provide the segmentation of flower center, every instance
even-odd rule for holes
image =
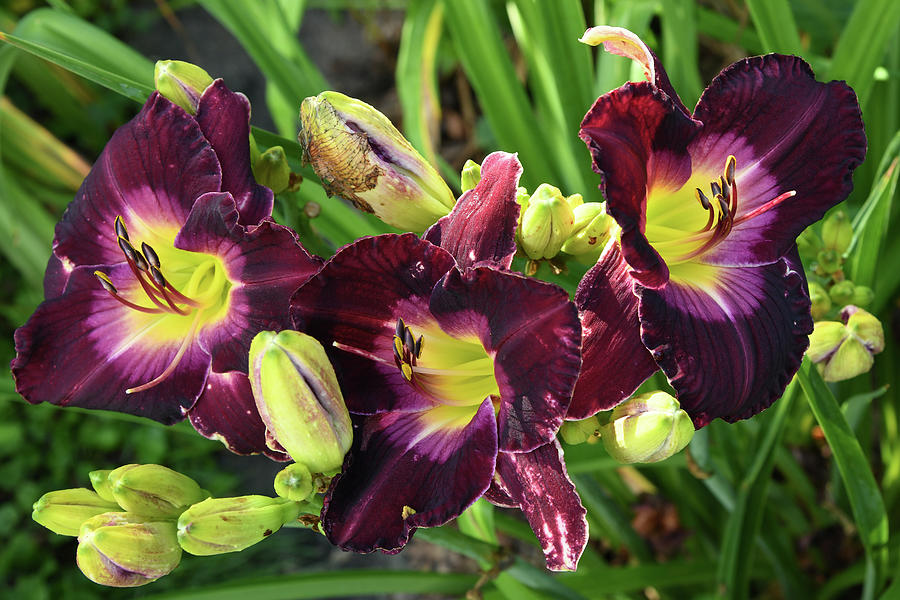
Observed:
[[[795,195],[796,191],[789,191],[738,217],[739,197],[736,179],[736,160],[734,155],[728,155],[722,174],[715,180],[707,181],[710,192],[708,197],[701,188],[706,178],[702,175],[693,176],[678,191],[648,200],[645,236],[669,267],[691,261],[709,251],[726,238],[735,226],[773,208],[786,199]],[[697,203],[702,210],[697,210]]]
[[[478,406],[488,397],[492,397],[495,404],[499,401],[500,391],[494,372],[493,360],[488,354],[477,337],[471,336],[460,338],[449,335],[438,326],[420,328],[421,334],[416,338],[412,330],[399,318],[393,339],[394,360],[406,380],[422,392],[446,406]]]
[[[202,326],[218,321],[228,312],[231,284],[223,265],[217,257],[206,254],[181,250],[167,245],[161,246],[159,253],[146,242],[141,242],[141,249],[137,250],[131,241],[123,220],[118,216],[115,221],[115,230],[118,244],[131,271],[131,277],[114,284],[107,274],[98,270],[93,273],[110,296],[133,311],[137,327],[154,329],[155,336],[163,341],[181,340],[178,350],[169,365],[156,378],[125,391],[129,394],[150,389],[165,380],[175,369]]]

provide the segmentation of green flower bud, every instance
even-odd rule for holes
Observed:
[[[809,282],[809,291],[811,303],[811,314],[814,320],[818,320],[824,317],[832,307],[832,303],[829,295],[825,288],[819,284],[814,282]]]
[[[678,401],[665,392],[657,391],[632,398],[620,404],[613,409],[609,422],[601,428],[601,438],[608,453],[621,463],[645,463],[661,461],[681,451],[690,441],[694,433],[694,426],[688,414],[681,409]]]
[[[864,286],[856,286],[853,293],[852,304],[859,307],[865,307],[871,304],[874,300],[874,293],[871,288]]]
[[[603,203],[590,202],[579,205],[573,210],[574,218],[574,225],[572,233],[562,246],[562,251],[573,256],[596,260],[608,241],[613,220],[606,214]]]
[[[853,231],[851,223],[848,217],[844,211],[838,210],[830,215],[824,221],[822,227],[822,239],[825,249],[833,250],[839,255],[843,255],[848,249],[852,241],[853,235]]]
[[[309,470],[305,465],[298,463],[293,463],[281,470],[276,476],[274,483],[274,487],[276,494],[280,497],[299,502],[306,502],[314,493],[312,476]]]
[[[187,507],[208,497],[209,493],[201,488],[193,479],[163,466],[154,464],[129,464],[111,471],[108,476],[113,495],[120,506],[131,513],[159,518],[175,518]]]
[[[820,268],[825,274],[831,274],[837,272],[842,266],[840,255],[833,249],[824,249],[819,251],[816,257]]]
[[[156,61],[154,72],[155,86],[159,93],[175,104],[181,107],[190,114],[196,114],[200,98],[208,86],[213,83],[212,77],[203,69],[190,63],[174,60]]]
[[[797,246],[802,256],[813,258],[823,249],[823,244],[821,239],[817,234],[814,229],[810,227],[804,230],[797,238]]]
[[[574,445],[598,440],[600,424],[599,420],[595,415],[586,419],[577,421],[565,421],[562,425],[559,431],[560,435],[567,444]]]
[[[475,188],[480,181],[481,177],[481,165],[475,162],[469,158],[465,163],[461,172],[461,184],[462,192],[465,192]]]
[[[93,488],[100,497],[109,502],[115,503],[116,502],[108,476],[111,470],[97,470],[89,472],[89,477]]]
[[[566,201],[569,206],[574,210],[578,207],[584,204],[583,195],[576,193],[566,197]]]
[[[832,286],[829,292],[830,297],[833,303],[839,306],[850,304],[854,298],[855,290],[854,284],[848,280],[844,280],[836,283]]]
[[[115,587],[133,587],[147,584],[169,573],[179,564],[182,551],[178,543],[175,524],[171,522],[155,522],[130,513],[108,512],[96,516],[85,522],[81,528],[78,538],[79,543],[76,556],[79,569],[90,579],[98,584]]]
[[[286,330],[278,333],[264,331],[256,335],[251,344],[250,353],[250,382],[259,413],[271,437],[286,450],[295,462],[305,465],[311,473],[334,474],[341,468],[344,456],[352,444],[352,425],[333,369],[321,344],[313,338],[295,331]]]
[[[275,194],[279,194],[288,188],[290,184],[290,180],[291,170],[282,146],[274,146],[264,151],[253,164],[253,172],[256,180],[260,184],[270,188]]]
[[[32,519],[41,525],[57,534],[71,536],[77,536],[83,523],[96,515],[107,512],[119,510],[119,506],[114,503],[104,499],[96,493],[85,488],[71,489],[52,491],[45,494],[33,504]]]
[[[841,312],[842,323],[831,321],[815,323],[814,330],[810,337],[810,346],[806,353],[812,361],[816,363],[824,379],[832,382],[845,380],[869,371],[874,363],[873,355],[882,351],[884,347],[884,335],[882,325],[878,319],[866,311],[851,305],[844,308]]]
[[[251,495],[233,498],[210,498],[192,506],[179,517],[177,525],[178,542],[184,550],[192,554],[204,556],[240,551],[255,544],[277,531],[286,523],[296,520],[299,514],[299,503],[286,499]]]
[[[336,92],[328,91],[303,100],[300,113],[301,127],[299,138],[303,151],[303,162],[310,163],[330,195],[337,195],[350,201],[361,210],[373,213],[384,222],[404,230],[421,232],[448,213],[455,203],[453,194],[436,170],[423,158],[384,115],[368,104]]]
[[[573,231],[575,220],[573,210],[558,188],[542,183],[530,197],[527,206],[521,216],[521,226],[518,235],[519,245],[531,260],[550,259],[558,254],[563,244]]]

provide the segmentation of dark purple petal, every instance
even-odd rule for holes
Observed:
[[[576,309],[565,291],[554,285],[485,267],[465,270],[451,270],[435,288],[430,305],[431,310],[443,330],[452,336],[477,335],[494,362],[494,372],[501,394],[498,419],[501,450],[519,452],[531,450],[553,439],[566,414],[581,364],[580,354],[581,330]]]
[[[175,246],[181,249],[215,255],[223,262],[232,284],[227,314],[224,319],[203,330],[199,341],[213,358],[212,369],[217,372],[238,371],[247,372],[250,342],[259,331],[268,330],[278,331],[291,327],[289,312],[290,299],[294,292],[318,270],[321,260],[308,254],[300,245],[293,231],[267,220],[246,230],[240,223],[231,194],[215,192],[203,195],[196,202],[183,228],[176,238]]]
[[[572,420],[584,419],[600,411],[612,408],[630,396],[658,367],[641,340],[638,316],[638,300],[633,291],[634,283],[627,273],[628,267],[621,255],[618,244],[612,242],[606,249],[597,264],[589,270],[579,285],[575,300],[581,314],[583,333],[583,364],[567,417]]]
[[[510,498],[517,502],[542,546],[548,568],[555,571],[574,571],[588,541],[588,527],[585,509],[582,505],[574,485],[567,474],[561,446],[556,440],[527,453],[499,453],[497,459],[497,474]]]
[[[250,103],[243,94],[231,92],[219,78],[205,90],[199,102],[196,118],[204,135],[217,154],[222,170],[222,191],[230,192],[235,199],[241,224],[247,226],[254,225],[272,214],[273,194],[269,188],[256,183],[251,172],[249,138]]]
[[[350,412],[369,414],[386,410],[419,410],[433,406],[434,401],[420,393],[403,378],[393,359],[393,337],[398,317],[413,323],[431,321],[428,304],[434,285],[454,264],[453,258],[445,251],[410,234],[398,235],[389,234],[360,240],[343,248],[307,283],[292,297],[291,308],[295,328],[317,338],[326,348],[335,366]],[[362,352],[367,356],[334,348],[335,342]]]
[[[852,189],[852,172],[866,156],[866,140],[857,99],[852,89],[843,82],[819,83],[806,63],[798,57],[773,54],[741,60],[726,69],[715,78],[698,103],[694,116],[704,124],[702,130],[689,149],[697,169],[706,169],[719,175],[729,154],[736,156],[736,177],[739,200],[735,226],[731,234],[710,253],[703,256],[703,262],[727,265],[763,264],[773,262],[786,253],[799,233],[848,195]],[[797,195],[767,210],[765,204],[788,191],[796,191]],[[741,222],[742,217],[761,209],[763,213]]]
[[[775,263],[756,267],[723,267],[696,265],[693,270],[698,280],[690,284],[674,280],[661,290],[636,288],[641,298],[639,311],[643,340],[677,392],[681,407],[689,413],[698,429],[718,417],[730,422],[750,417],[766,408],[783,393],[786,385],[798,368],[813,327],[802,273],[789,269],[788,260],[782,259]]]
[[[625,259],[634,270],[633,276],[646,286],[657,287],[664,284],[668,277],[666,265],[644,236],[647,188],[678,190],[691,176],[691,164],[686,147],[701,125],[680,111],[667,96],[648,83],[625,85],[599,98],[582,121],[580,135],[591,152],[594,170],[604,178],[600,188],[607,200],[607,209],[622,229],[621,240]]]
[[[55,254],[51,254],[46,268],[43,280],[44,298],[49,300],[62,294],[72,269],[72,265],[65,265]]]
[[[224,373],[210,372],[202,394],[188,414],[191,423],[198,432],[205,437],[219,440],[232,452],[243,455],[262,453],[276,460],[283,461],[291,460],[286,454],[270,450],[266,444],[266,429],[258,413],[247,375],[236,371]]]
[[[366,418],[357,434],[343,473],[336,477],[327,496],[323,513],[323,528],[329,541],[343,549],[358,552],[369,552],[379,549],[389,552],[400,551],[416,528],[438,526],[456,517],[485,492],[493,475],[497,450],[497,430],[491,401],[486,399],[477,410],[473,407],[440,407],[432,410],[413,413],[392,412]],[[443,423],[447,415],[456,415],[471,409],[471,420],[463,426],[458,423]]]
[[[202,193],[220,190],[221,173],[218,160],[195,120],[181,109],[154,92],[136,117],[116,131],[85,180],[57,226],[54,247],[56,256],[75,265],[113,264],[125,260],[117,244],[114,224],[115,218],[120,215],[132,238],[154,240],[160,231],[178,231],[195,201]]]
[[[149,417],[169,425],[184,418],[183,412],[193,406],[204,385],[210,363],[210,356],[195,343],[189,343],[174,372],[154,388],[126,395],[125,390],[145,384],[163,373],[176,355],[183,340],[161,332],[170,328],[173,320],[183,326],[183,336],[188,337],[191,317],[144,315],[127,308],[112,298],[100,285],[90,267],[79,267],[73,271],[64,294],[41,304],[25,325],[16,331],[15,339],[17,355],[11,364],[18,392],[31,403],[48,402],[59,405],[111,410]],[[126,265],[106,268],[113,281],[127,280],[131,275]]]
[[[475,188],[462,195],[449,215],[443,217],[424,234],[423,238],[443,248],[452,254],[461,268],[479,265],[493,266],[505,269],[509,268],[516,250],[515,236],[519,212],[516,194],[522,167],[516,155],[503,152],[494,152],[484,159],[481,168],[481,179]]]

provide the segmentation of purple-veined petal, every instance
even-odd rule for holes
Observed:
[[[576,310],[565,291],[554,285],[485,267],[462,271],[452,269],[435,288],[430,305],[431,310],[443,330],[452,336],[476,335],[494,361],[494,372],[501,394],[498,419],[500,450],[518,452],[529,451],[553,439],[566,414],[581,364],[581,329]]]
[[[672,279],[665,288],[658,290],[636,287],[641,299],[639,312],[642,339],[675,388],[682,408],[689,413],[696,427],[701,427],[718,417],[730,422],[750,417],[766,408],[782,394],[786,385],[798,368],[813,328],[803,274],[790,268],[788,264],[800,264],[793,256],[771,264],[753,267],[723,267],[693,264],[691,282]]]
[[[632,275],[646,287],[660,287],[668,278],[667,266],[657,252],[651,247],[644,234],[647,188],[678,190],[691,176],[691,164],[686,147],[701,125],[678,109],[667,96],[648,83],[625,85],[599,98],[582,121],[580,135],[591,152],[594,170],[604,178],[600,188],[607,200],[607,210],[623,230],[620,236],[624,258],[633,269]]]
[[[520,208],[515,198],[522,167],[516,155],[503,152],[495,152],[487,156],[481,165],[481,179],[475,188],[462,195],[449,215],[443,217],[424,234],[423,238],[447,250],[456,260],[460,268],[481,265],[493,266],[505,269],[509,268],[516,250],[515,233]]]
[[[56,297],[62,294],[70,274],[73,267],[71,264],[67,265],[60,260],[55,254],[51,254],[45,271],[43,280],[44,298],[48,300]]]
[[[661,63],[654,53],[649,48],[636,34],[624,28],[608,26],[596,26],[588,29],[579,41],[594,46],[602,43],[605,50],[611,53],[631,59],[641,64],[648,81],[667,94],[681,112],[688,116],[689,112],[673,88]]]
[[[218,79],[205,90],[199,101],[196,119],[204,135],[217,154],[222,170],[221,190],[230,192],[234,197],[240,217],[240,223],[246,226],[255,225],[265,218],[271,216],[274,196],[270,189],[256,183],[251,170],[249,140],[250,103],[243,94],[233,92],[227,88],[222,80]]]
[[[627,266],[615,241],[611,241],[596,265],[590,269],[580,283],[575,298],[581,317],[583,332],[582,367],[567,417],[572,420],[584,419],[600,411],[612,408],[630,396],[658,367],[641,340],[638,316],[638,300],[633,291],[634,283],[627,273]]]
[[[689,149],[696,168],[720,175],[728,155],[736,156],[736,178],[739,200],[733,231],[716,248],[702,257],[703,262],[726,265],[763,264],[773,262],[786,253],[801,232],[852,191],[852,171],[865,159],[866,140],[856,95],[844,82],[818,83],[806,62],[795,56],[768,55],[744,59],[730,66],[715,78],[698,103],[694,116],[704,125]],[[766,204],[792,190],[797,194],[767,209]]]
[[[114,264],[125,260],[118,246],[114,223],[117,216],[121,216],[128,231],[137,239],[151,240],[161,236],[171,239],[185,220],[195,200],[203,193],[220,190],[221,174],[218,160],[195,120],[180,108],[154,92],[136,117],[115,132],[56,227],[54,254],[63,261],[76,265]]]
[[[323,528],[328,539],[340,548],[357,552],[369,552],[379,549],[389,552],[400,551],[416,528],[438,526],[459,515],[486,491],[493,474],[497,452],[497,431],[492,404],[487,399],[478,407],[441,407],[414,413],[391,412],[365,418],[354,439],[354,444],[342,474],[335,477],[326,499],[323,515]]]
[[[212,369],[217,372],[238,371],[246,372],[250,343],[258,331],[288,329],[291,323],[289,314],[290,298],[297,289],[318,271],[321,261],[309,255],[298,242],[295,233],[268,220],[247,229],[239,223],[237,210],[231,194],[215,192],[203,195],[196,202],[184,226],[175,239],[175,246],[180,249],[215,255],[223,262],[232,285],[226,317],[213,326],[204,328],[200,337],[201,343],[213,358]]]
[[[555,571],[574,571],[588,541],[588,526],[585,509],[582,505],[574,485],[567,474],[561,446],[556,440],[527,453],[499,453],[497,459],[497,475],[510,498],[516,501],[541,544],[548,568]]]
[[[31,403],[48,402],[59,405],[111,410],[149,417],[169,425],[184,418],[183,412],[193,405],[201,392],[209,369],[210,356],[189,337],[191,318],[174,315],[144,315],[124,306],[114,299],[100,286],[91,267],[79,267],[73,271],[64,294],[41,304],[25,325],[17,330],[15,336],[17,355],[11,364],[18,392]],[[143,385],[163,373],[177,355],[183,342],[186,346],[174,372],[156,386],[144,391],[126,394],[125,390]],[[127,280],[131,275],[126,265],[105,268],[112,281]]]
[[[320,272],[299,289],[290,303],[295,328],[317,338],[325,347],[335,367],[349,411],[366,415],[388,410],[419,410],[433,406],[435,402],[419,392],[404,379],[393,358],[393,337],[398,317],[414,323],[432,319],[427,306],[434,286],[454,264],[453,258],[445,251],[410,234],[389,234],[359,240],[343,248],[323,266]]]
[[[276,460],[283,461],[291,460],[285,453],[277,452],[269,449],[266,443],[266,429],[257,411],[247,374],[236,371],[224,373],[210,372],[202,393],[188,414],[191,424],[204,437],[220,440],[231,452],[242,455],[262,453]]]

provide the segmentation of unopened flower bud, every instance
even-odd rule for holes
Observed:
[[[481,177],[481,166],[477,163],[470,159],[465,163],[461,172],[461,186],[462,192],[465,192],[475,188],[480,181]]]
[[[883,327],[878,319],[866,311],[852,305],[844,308],[841,312],[843,323],[833,321],[817,322],[810,337],[810,346],[806,353],[812,361],[816,363],[826,381],[841,381],[869,371],[874,363],[874,354],[880,353],[884,347],[884,338]]]
[[[559,433],[563,440],[570,445],[575,445],[587,442],[596,442],[599,438],[599,431],[600,425],[599,420],[595,415],[586,419],[575,421],[565,421],[560,428]]]
[[[834,273],[840,269],[842,264],[840,255],[835,250],[826,248],[818,252],[816,257],[820,270],[826,274],[830,274]]]
[[[570,207],[574,210],[579,206],[584,205],[583,195],[576,193],[566,197],[566,201]]]
[[[253,164],[253,171],[256,181],[262,185],[270,188],[275,194],[279,194],[288,188],[290,184],[290,180],[291,170],[282,146],[274,146],[264,151]]]
[[[421,232],[447,214],[455,204],[453,194],[436,170],[423,158],[384,115],[368,104],[333,91],[328,91],[303,100],[300,113],[301,127],[299,138],[303,151],[303,160],[311,164],[329,194],[345,198],[364,211],[373,213],[384,222],[404,230]]]
[[[91,484],[95,491],[100,497],[109,502],[115,503],[116,502],[108,476],[111,470],[97,470],[89,472],[89,477]]]
[[[111,471],[108,476],[113,495],[120,506],[130,513],[159,518],[175,518],[189,506],[208,497],[209,493],[201,488],[193,479],[163,466],[154,464],[129,464]]]
[[[848,217],[844,211],[838,210],[830,215],[824,221],[822,227],[822,239],[825,249],[829,249],[834,251],[839,255],[843,255],[848,249],[852,241],[853,235],[853,231],[851,223]]]
[[[192,554],[204,556],[240,551],[259,542],[280,529],[284,524],[295,520],[299,514],[299,503],[283,498],[272,498],[256,495],[231,498],[210,498],[192,506],[179,517],[177,525],[178,542],[184,550]]]
[[[78,537],[79,543],[76,556],[79,569],[90,579],[98,584],[115,587],[133,587],[147,584],[169,573],[179,564],[182,551],[178,543],[175,522],[157,522],[129,513],[109,512],[95,516],[83,524]]]
[[[874,300],[874,293],[872,289],[866,286],[856,286],[853,293],[852,304],[859,307],[865,307],[871,304]]]
[[[661,461],[677,453],[689,443],[694,433],[694,426],[688,414],[681,409],[678,401],[665,392],[657,391],[632,398],[620,404],[613,409],[609,422],[601,428],[601,438],[608,453],[621,463],[645,463]]]
[[[850,304],[853,300],[855,292],[855,286],[850,280],[844,280],[836,283],[832,286],[829,292],[829,295],[833,303],[839,306]]]
[[[33,504],[32,519],[41,525],[60,535],[77,536],[84,522],[99,514],[112,511],[120,510],[119,506],[104,499],[96,493],[85,488],[77,488],[47,492]]]
[[[305,465],[298,463],[293,463],[281,470],[276,476],[274,483],[274,487],[276,494],[280,497],[299,502],[306,502],[314,493],[312,476],[309,470]]]
[[[174,60],[156,61],[154,72],[155,87],[161,95],[191,114],[196,114],[200,98],[208,86],[213,83],[212,77],[203,69],[190,63]]]
[[[611,226],[613,222],[606,213],[603,204],[589,201],[574,208],[574,225],[572,233],[562,246],[562,251],[573,256],[597,259],[605,246],[609,238]]]
[[[800,234],[797,239],[797,247],[802,256],[813,258],[823,249],[823,244],[821,239],[812,227],[809,227]]]
[[[344,456],[352,444],[352,424],[333,369],[321,344],[310,336],[292,330],[285,330],[278,333],[264,331],[256,335],[251,344],[250,353],[250,382],[259,413],[270,435],[291,457],[295,462],[304,464],[311,473],[334,474],[341,468]]]
[[[550,259],[558,254],[563,244],[573,231],[575,219],[573,210],[558,188],[542,183],[529,198],[527,206],[521,216],[521,225],[517,235],[520,246],[527,256],[533,260]]]
[[[818,320],[824,317],[832,307],[832,303],[829,294],[823,286],[815,282],[809,282],[809,293],[811,304],[811,314],[814,320]]]

